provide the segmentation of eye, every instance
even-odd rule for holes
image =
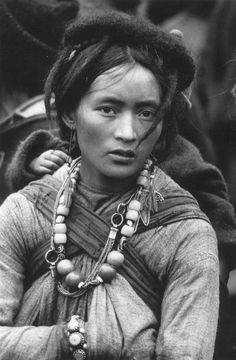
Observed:
[[[153,121],[155,116],[155,111],[151,110],[143,110],[143,111],[139,113],[139,117],[144,120],[149,121]]]
[[[100,106],[98,110],[102,113],[107,116],[111,116],[115,115],[115,111],[112,107],[108,106],[102,106],[101,108]]]

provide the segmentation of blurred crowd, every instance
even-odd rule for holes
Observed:
[[[95,9],[115,8],[119,10],[147,17],[153,22],[168,30],[177,29],[183,33],[183,39],[195,59],[197,68],[195,80],[188,94],[191,105],[191,110],[187,119],[183,119],[179,125],[181,133],[199,148],[205,160],[216,165],[224,175],[228,187],[231,202],[236,207],[236,65],[235,53],[236,49],[236,0],[71,0],[1,0],[0,5],[0,162],[0,203],[10,191],[4,176],[7,166],[19,143],[34,130],[41,128],[45,129],[56,127],[46,120],[42,98],[45,79],[59,49],[64,30],[68,23],[78,17]],[[236,325],[236,316],[234,292],[234,277],[231,277],[229,285],[231,292],[231,329],[229,329],[229,343],[224,360],[233,358],[236,353],[236,339],[232,339]]]

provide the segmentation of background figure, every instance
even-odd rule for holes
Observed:
[[[170,0],[166,2],[166,9],[168,4],[172,3],[172,8],[173,14],[169,12],[171,16],[166,19],[162,20],[161,25],[164,29],[169,30],[175,28],[181,30],[184,36],[184,41],[195,60],[197,67],[198,67],[203,47],[205,42],[205,38],[208,30],[209,19],[214,8],[216,1],[214,0],[192,1]],[[211,139],[207,131],[206,123],[207,123],[206,113],[198,93],[195,89],[195,84],[198,78],[198,69],[195,77],[195,81],[192,86],[191,93],[192,108],[187,119],[183,117],[179,123],[179,129],[182,135],[198,147],[203,155],[204,159],[212,163],[216,163],[216,157],[214,147]],[[152,1],[150,8],[150,17],[156,7],[160,7],[161,1],[156,2]]]
[[[10,158],[14,153],[19,142],[34,130],[41,128],[48,128],[51,126],[46,119],[44,105],[41,97],[33,97],[43,93],[44,83],[50,68],[54,61],[66,24],[77,17],[78,9],[78,0],[1,0],[0,5],[0,190],[0,203],[8,192],[4,177],[5,170]]]
[[[162,27],[168,30],[178,28],[183,32],[185,43],[190,49],[199,67],[196,75],[191,98],[193,105],[187,122],[185,118],[180,124],[180,132],[200,149],[205,159],[217,165],[223,173],[228,185],[231,200],[236,207],[236,139],[235,100],[231,92],[235,82],[236,70],[235,60],[236,40],[235,36],[236,24],[236,2],[232,0],[181,1],[176,0],[147,2],[146,15],[156,23],[160,23]]]
[[[236,62],[235,54],[236,48],[236,39],[235,35],[236,27],[236,2],[232,0],[218,1],[213,13],[209,26],[206,42],[200,63],[199,82],[197,89],[199,92],[202,103],[206,110],[207,120],[207,130],[214,146],[216,157],[216,163],[223,173],[227,183],[231,200],[236,209],[236,103],[235,96]],[[230,315],[229,338],[228,357],[234,359],[236,356],[236,341],[235,337],[236,327],[236,273],[234,270],[230,275],[228,285],[230,296]]]
[[[206,123],[207,131],[213,143],[216,156],[216,164],[221,170],[227,182],[232,202],[236,205],[236,125],[235,100],[232,91],[235,83],[236,69],[235,59],[236,41],[235,33],[236,29],[236,2],[233,0],[225,0],[223,1],[218,1],[211,17],[205,44],[200,62],[197,90],[206,113]]]

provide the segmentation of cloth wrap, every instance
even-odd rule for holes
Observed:
[[[97,260],[105,244],[109,230],[110,218],[113,212],[110,211],[101,217],[81,204],[78,194],[75,192],[69,216],[67,220],[67,228],[68,242],[66,245],[66,258],[72,258],[81,252],[85,252],[94,259]],[[158,319],[160,316],[160,310],[161,299],[164,290],[162,285],[154,277],[138,253],[128,242],[125,248],[125,262],[119,273],[126,278],[136,292],[152,310]],[[201,211],[196,200],[188,192],[178,191],[178,187],[170,193],[164,194],[164,201],[159,203],[158,212],[151,214],[150,224],[146,227],[140,222],[136,233],[141,233],[153,228],[163,226],[186,219],[191,219],[198,218],[208,221],[208,218]],[[57,191],[50,177],[46,176],[47,182],[40,180],[33,183],[20,191],[26,198],[35,204],[36,208],[42,212],[50,222],[52,220],[55,200],[57,195]],[[50,241],[45,241],[30,258],[27,273],[31,274],[30,279],[27,280],[26,287],[30,287],[31,283],[50,270],[45,260],[44,256],[50,245]],[[48,321],[53,322],[53,318]]]

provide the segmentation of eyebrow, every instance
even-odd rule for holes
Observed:
[[[158,102],[154,100],[144,100],[137,103],[136,106],[141,107],[149,106],[155,108],[159,108],[161,104],[161,102]],[[120,100],[115,97],[111,96],[104,96],[106,97],[101,96],[100,99],[98,96],[97,101],[100,102],[110,102],[114,103],[118,105],[121,105],[125,102],[121,100]]]

